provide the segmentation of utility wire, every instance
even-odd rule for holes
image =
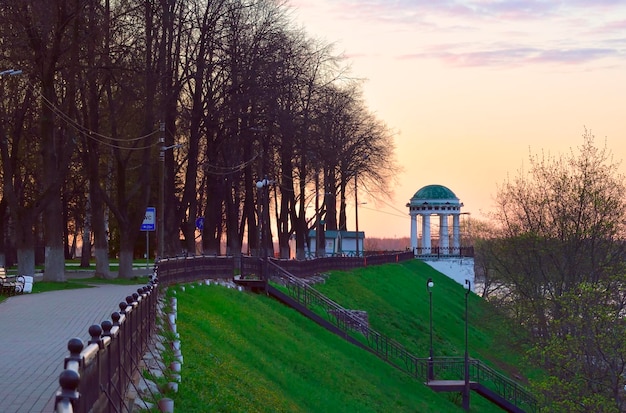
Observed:
[[[160,132],[158,129],[145,135],[129,139],[119,138],[115,138],[98,133],[80,124],[73,119],[52,102],[49,101],[31,82],[27,80],[26,83],[33,93],[39,96],[44,104],[53,111],[53,113],[79,134],[106,146],[113,148],[131,150],[141,150],[151,148],[156,146],[160,143],[157,141],[153,144],[137,147],[130,147],[107,142],[130,143],[146,139]]]

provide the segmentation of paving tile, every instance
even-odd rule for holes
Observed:
[[[72,337],[80,337],[85,343],[89,339],[88,326],[110,319],[110,315],[119,309],[118,304],[135,291],[139,286],[101,285],[93,288],[50,292],[10,297],[0,304],[0,384],[0,413],[30,413],[53,412],[53,396],[58,387],[58,377],[62,370],[64,357],[68,356],[67,343]]]

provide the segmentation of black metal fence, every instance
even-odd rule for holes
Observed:
[[[538,409],[538,402],[534,395],[518,383],[488,366],[482,361],[475,359],[469,359],[469,380],[490,390],[511,404],[520,408],[520,411],[531,412],[536,412]],[[435,357],[432,362],[433,368],[433,380],[464,380],[465,359],[462,357]]]
[[[431,361],[427,358],[419,358],[412,354],[396,341],[364,325],[359,318],[322,294],[300,279],[295,277],[283,268],[275,263],[271,263],[268,267],[270,272],[270,278],[285,286],[289,296],[308,309],[323,317],[329,322],[342,331],[345,336],[349,336],[353,339],[363,344],[371,351],[383,360],[416,378],[426,382],[430,380],[464,380],[465,358],[436,358]],[[539,404],[533,394],[515,381],[492,369],[479,360],[469,359],[470,379],[491,391],[497,396],[526,412],[536,412]],[[433,376],[428,378],[429,362],[433,368]]]
[[[235,273],[236,269],[241,266],[241,258],[229,256],[190,256],[165,259],[159,261],[157,267],[158,278],[161,285],[167,286],[179,283],[191,282],[208,278],[216,278],[231,279]]]
[[[365,267],[372,265],[378,265],[390,263],[406,261],[414,258],[413,252],[407,251],[403,252],[388,252],[375,255],[367,255],[363,257],[329,257],[310,260],[299,261],[293,260],[269,260],[296,277],[305,277],[334,270],[349,270],[354,268]]]
[[[458,248],[448,247],[435,247],[425,248],[419,247],[414,250],[414,255],[418,257],[423,257],[427,258],[429,257],[438,258],[461,257],[474,257],[474,249],[473,245],[468,247],[462,247]]]
[[[261,260],[257,257],[241,256],[237,257],[207,256],[177,257],[159,261],[157,269],[159,283],[153,282],[134,293],[119,304],[120,311],[112,314],[111,319],[89,327],[90,339],[86,346],[80,338],[74,338],[68,341],[69,356],[65,359],[64,368],[59,378],[61,389],[56,396],[55,409],[57,413],[95,412],[119,412],[128,411],[128,407],[124,405],[126,391],[139,367],[139,363],[155,330],[158,293],[158,287],[207,279],[231,279],[238,273],[244,275],[268,273],[267,277],[278,273],[287,274],[294,279],[335,270],[346,270],[359,267],[405,261],[415,258],[412,251],[404,251],[358,257],[330,257],[304,261],[271,259]],[[369,348],[392,364],[417,377],[426,377],[427,367],[424,360],[411,355],[398,343],[366,327],[359,339],[365,342]],[[333,322],[348,332],[361,322],[340,306],[299,281],[294,281],[288,288],[307,303],[316,303],[334,311]]]
[[[125,404],[125,396],[133,376],[139,369],[139,363],[146,351],[150,340],[155,330],[157,307],[158,286],[156,282],[152,282],[126,298],[119,305],[120,311],[113,312],[111,319],[89,327],[90,338],[86,345],[80,338],[71,338],[68,343],[69,356],[65,358],[63,370],[59,378],[61,389],[57,394],[55,405],[55,413],[117,412],[130,411]]]
[[[205,278],[217,278],[230,279],[237,273],[245,276],[254,274],[261,276],[263,272],[262,260],[257,257],[247,256],[194,256],[165,259],[158,262],[158,274],[161,285],[169,285],[184,282],[190,282]],[[348,270],[354,268],[404,261],[414,258],[413,252],[388,252],[375,255],[368,255],[364,257],[328,257],[311,260],[291,260],[268,258],[269,261],[278,265],[297,277],[305,277],[334,270]]]

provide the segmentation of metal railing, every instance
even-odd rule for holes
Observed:
[[[437,258],[460,257],[474,257],[475,255],[474,249],[473,245],[468,247],[461,247],[457,248],[451,247],[431,247],[427,248],[419,247],[414,249],[414,255],[419,257],[430,258]]]
[[[134,375],[139,369],[139,364],[147,350],[148,345],[156,326],[158,285],[154,281],[125,298],[119,305],[120,312],[112,312],[111,319],[89,327],[90,338],[86,346],[80,338],[71,338],[68,343],[69,356],[65,358],[64,368],[59,377],[60,390],[55,397],[55,413],[117,412],[130,411],[125,404],[125,395]]]
[[[469,358],[469,380],[490,390],[508,402],[518,407],[527,412],[536,412],[538,409],[538,402],[534,395],[518,383],[490,367],[480,360]],[[464,380],[465,359],[462,357],[435,357],[432,362],[433,370],[433,380]]]
[[[399,343],[372,329],[351,313],[310,286],[304,281],[290,274],[282,268],[271,261],[268,267],[270,274],[270,280],[274,280],[285,286],[289,295],[299,303],[320,315],[337,327],[345,334],[351,336],[368,347],[374,353],[389,363],[417,378],[427,380],[427,360],[416,357],[409,352]]]
[[[464,380],[464,358],[435,358],[431,361],[427,358],[420,358],[413,355],[400,344],[392,339],[372,329],[350,311],[345,309],[313,288],[300,278],[295,277],[275,263],[270,262],[268,269],[270,273],[270,279],[284,286],[287,290],[289,296],[308,309],[323,317],[345,334],[365,345],[369,350],[388,363],[418,379],[428,383],[429,362],[432,367],[433,375],[430,380]],[[515,381],[492,369],[479,360],[470,359],[470,379],[490,390],[498,396],[528,412],[536,412],[538,403],[536,398],[527,390]]]
[[[234,274],[248,275],[253,273],[258,275],[262,273],[262,261],[259,257],[242,255],[237,257],[231,256],[193,256],[162,259],[156,265],[160,282],[163,286],[184,282],[192,282],[204,278],[232,278]],[[414,259],[413,253],[409,251],[388,252],[360,257],[328,257],[309,260],[292,260],[268,258],[268,260],[284,268],[291,274],[297,277],[305,277],[334,270],[347,270],[360,267],[405,261]]]

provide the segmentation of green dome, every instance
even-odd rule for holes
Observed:
[[[427,185],[418,190],[411,199],[411,201],[424,200],[458,200],[455,194],[448,188],[442,185]]]

